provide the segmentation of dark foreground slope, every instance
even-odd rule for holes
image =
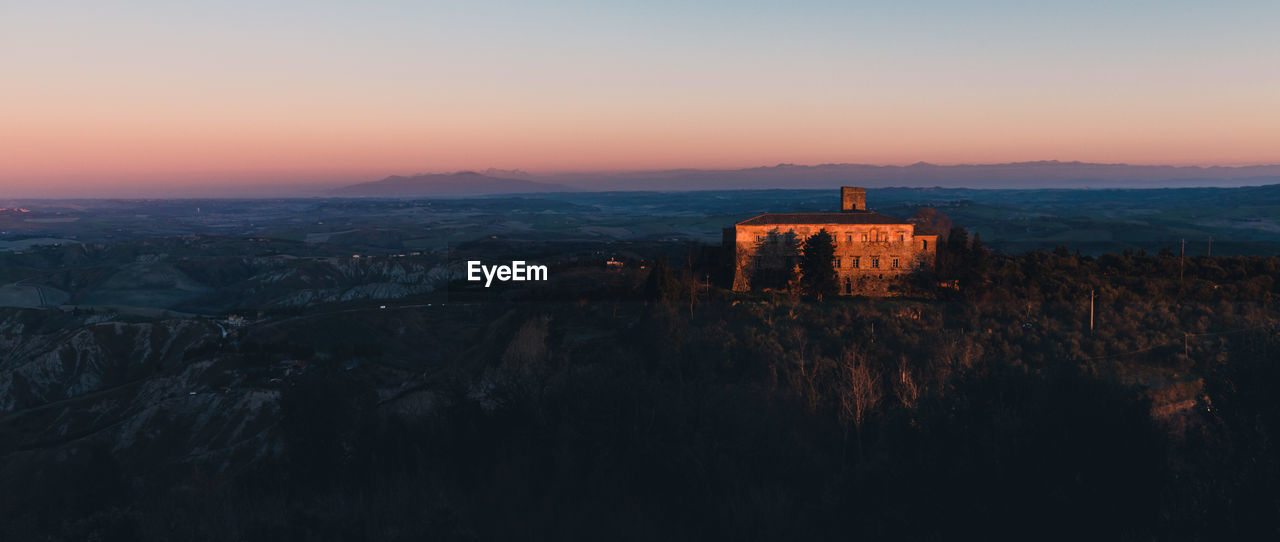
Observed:
[[[903,299],[813,301],[782,294],[735,295],[703,285],[695,273],[559,267],[553,284],[498,293],[455,288],[448,302],[399,307],[326,306],[264,315],[239,327],[214,319],[150,319],[100,312],[10,309],[0,315],[0,488],[0,540],[112,540],[893,539],[1259,539],[1277,533],[1280,412],[1279,258],[1219,258],[1126,254],[1089,258],[1063,252],[997,256],[955,245],[940,278],[957,281],[958,289],[916,284]],[[1089,327],[1089,292],[1096,294],[1094,328]]]

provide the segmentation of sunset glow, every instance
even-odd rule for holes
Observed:
[[[0,7],[0,68],[6,75],[0,99],[0,189],[18,195],[106,194],[123,187],[171,190],[200,185],[335,185],[396,174],[496,167],[542,172],[633,169],[747,167],[780,163],[983,163],[1048,159],[1183,165],[1242,165],[1280,162],[1280,36],[1272,28],[1280,10],[1274,1],[1192,5],[1179,2],[1099,3],[1087,8],[995,2],[963,9],[944,2],[906,2],[892,8],[813,2],[789,9],[722,4],[610,7],[581,2],[551,5],[458,3],[215,3],[199,8],[164,2],[116,4],[59,2]]]

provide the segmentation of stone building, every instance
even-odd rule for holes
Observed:
[[[907,221],[866,210],[866,188],[841,187],[841,212],[813,213],[769,213],[745,220],[725,229],[724,242],[735,253],[733,289],[740,291],[751,289],[755,282],[768,274],[794,267],[798,263],[799,248],[804,239],[824,229],[830,234],[835,242],[834,262],[842,294],[888,294],[888,285],[894,278],[923,269],[931,269],[935,261],[937,235],[923,235],[915,233],[915,225]]]

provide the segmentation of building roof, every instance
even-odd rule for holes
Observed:
[[[736,223],[745,226],[775,225],[810,224],[816,225],[827,224],[845,224],[849,225],[868,224],[904,225],[911,224],[904,220],[869,211],[854,211],[850,212],[814,213],[768,213]]]

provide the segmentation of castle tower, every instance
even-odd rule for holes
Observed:
[[[841,188],[842,212],[861,211],[866,211],[866,189],[859,187],[851,187],[845,186]]]

